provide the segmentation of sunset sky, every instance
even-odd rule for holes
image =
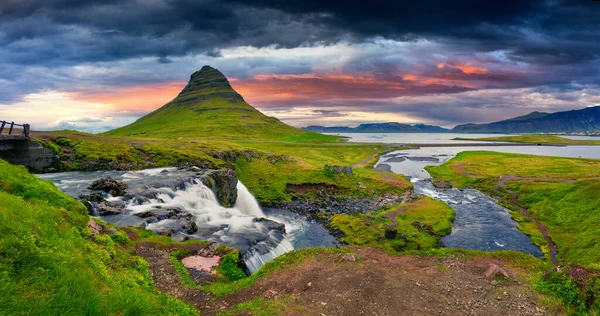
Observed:
[[[229,78],[233,87],[253,106],[292,125],[356,125],[367,122],[427,123],[450,127],[460,123],[496,121],[536,111],[550,112],[582,108],[600,104],[600,1],[515,1],[460,0],[456,1],[319,1],[233,0],[211,1],[175,0],[1,0],[0,5],[0,120],[31,123],[33,129],[76,129],[93,132],[103,131],[127,124],[173,99],[185,85],[191,74],[206,64],[218,68]]]

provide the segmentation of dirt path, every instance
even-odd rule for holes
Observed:
[[[499,182],[494,186],[494,190],[500,195],[499,189],[502,188],[511,195],[511,199],[508,201],[512,206],[520,211],[523,216],[535,223],[539,230],[542,234],[549,248],[549,253],[551,261],[556,267],[558,264],[557,256],[558,254],[558,250],[556,244],[552,240],[548,233],[547,227],[538,221],[533,215],[529,214],[528,209],[518,204],[519,194],[506,188],[506,184],[507,182],[519,180],[547,181],[557,181],[557,179],[537,178],[522,178],[514,176],[503,176]]]
[[[398,215],[403,213],[407,211],[407,207],[406,206],[402,206],[391,212],[385,213],[387,214],[382,215],[382,217],[386,218],[392,221],[395,227],[396,226],[398,225],[397,217]]]
[[[354,168],[359,168],[363,166],[368,164],[370,160],[371,160],[378,155],[375,153],[376,154],[372,154],[363,160],[354,164],[353,167]]]

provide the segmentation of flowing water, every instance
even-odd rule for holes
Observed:
[[[398,151],[382,156],[377,165],[387,165],[392,172],[406,175],[414,185],[414,191],[417,196],[427,196],[444,202],[455,210],[456,216],[451,234],[443,238],[444,245],[450,247],[481,250],[512,250],[530,253],[539,257],[543,255],[538,247],[532,244],[528,237],[516,228],[516,223],[512,220],[508,210],[498,205],[493,199],[474,189],[436,189],[431,182],[431,177],[424,167],[434,165],[441,165],[456,156],[459,152],[479,150],[540,155],[545,156],[556,156],[576,158],[591,158],[600,159],[600,147],[585,146],[552,147],[542,146],[499,146],[486,148],[476,147],[431,147]]]
[[[328,234],[324,227],[301,216],[295,216],[279,210],[271,210],[265,215],[254,197],[240,181],[237,185],[238,195],[234,208],[226,208],[220,205],[213,191],[194,177],[194,173],[184,169],[170,168],[159,168],[146,170],[125,172],[121,171],[72,172],[39,175],[40,178],[52,181],[64,192],[74,197],[91,193],[87,188],[92,182],[101,178],[110,177],[128,185],[127,194],[123,197],[106,196],[106,201],[124,204],[124,211],[119,215],[101,216],[105,221],[121,226],[143,226],[156,232],[164,231],[176,226],[178,219],[170,218],[148,223],[139,215],[149,211],[168,210],[172,209],[192,214],[199,231],[189,234],[182,232],[176,233],[191,239],[197,239],[218,242],[239,250],[250,274],[257,271],[263,264],[274,258],[295,248],[320,246],[333,247],[337,245],[335,238]],[[285,231],[275,228],[279,223],[285,224]],[[321,236],[316,241],[313,236]],[[260,220],[266,218],[272,221]]]

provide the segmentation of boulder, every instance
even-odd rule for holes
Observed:
[[[256,218],[252,221],[265,225],[268,230],[277,230],[284,234],[286,233],[285,224],[284,224],[277,222],[264,218]]]
[[[109,177],[100,179],[93,182],[87,189],[98,191],[102,191],[108,193],[113,196],[121,196],[125,195],[125,191],[128,187],[127,184],[122,183],[115,180]]]
[[[450,181],[446,180],[433,180],[432,182],[433,186],[439,189],[448,189],[452,188],[452,184]]]
[[[198,173],[199,178],[202,180],[203,184],[207,186],[213,190],[219,202],[226,207],[234,207],[238,195],[237,186],[238,179],[235,171],[230,169],[214,170],[208,170],[203,170]]]
[[[336,174],[344,174],[348,176],[352,176],[353,174],[353,172],[352,167],[348,166],[335,166],[325,165],[324,168],[327,171],[332,172]]]

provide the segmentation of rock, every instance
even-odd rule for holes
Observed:
[[[324,168],[327,171],[334,172],[332,173],[339,174],[344,174],[348,176],[352,176],[353,174],[352,167],[348,166],[333,166],[325,165]]]
[[[397,229],[395,226],[391,225],[391,226],[386,227],[385,232],[385,238],[388,239],[395,239],[397,236]]]
[[[433,180],[432,182],[433,186],[439,189],[448,189],[452,188],[452,184],[450,181],[446,180]]]
[[[161,209],[157,208],[159,209],[155,209],[140,213],[134,214],[137,216],[141,218],[154,218],[158,221],[173,218],[177,216],[177,211],[173,209]]]
[[[256,218],[252,221],[265,225],[268,230],[277,230],[284,234],[286,233],[285,224],[280,223],[264,218]]]
[[[101,225],[97,223],[94,219],[90,218],[88,220],[87,226],[91,233],[92,233],[92,237],[93,237],[100,234],[101,233],[103,229]]]
[[[375,166],[375,169],[383,171],[390,172],[392,171],[391,166],[387,164],[378,164],[376,168]]]
[[[96,213],[101,216],[114,215],[121,214],[125,207],[125,204],[122,202],[115,202],[103,201],[95,205],[93,205]]]
[[[153,229],[156,234],[170,236],[174,235],[178,233],[192,234],[198,231],[197,225],[191,218],[191,216],[187,216],[177,215],[177,217],[165,222],[161,222],[159,226]]]
[[[125,195],[125,191],[128,187],[126,184],[116,181],[109,177],[92,182],[93,183],[87,188],[91,190],[102,191],[108,193],[113,196],[121,196]]]
[[[234,206],[238,196],[237,187],[238,179],[234,170],[226,169],[221,170],[203,170],[199,176],[203,183],[214,191],[221,205],[228,207]]]

